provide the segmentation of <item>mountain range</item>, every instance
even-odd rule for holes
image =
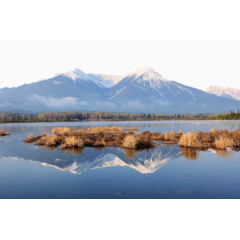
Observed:
[[[100,111],[123,112],[146,113],[220,113],[238,109],[240,104],[238,100],[233,98],[232,99],[223,97],[181,84],[177,82],[168,80],[163,77],[152,68],[142,68],[127,75],[118,76],[101,74],[88,74],[78,69],[57,75],[51,78],[13,88],[4,88],[0,89],[0,112],[33,112],[56,111],[60,112],[67,111]]]

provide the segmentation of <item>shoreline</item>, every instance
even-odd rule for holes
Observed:
[[[177,113],[173,114],[153,113],[145,114],[147,113],[128,113],[106,112],[54,112],[32,113],[28,113],[4,112],[0,113],[0,123],[10,123],[33,122],[76,122],[107,121],[143,121],[176,121],[205,120],[240,120],[240,112],[239,110],[236,112],[232,111],[223,114],[219,113]]]
[[[91,122],[165,122],[182,121],[240,121],[240,119],[175,119],[157,120],[150,120],[144,119],[146,120],[90,120],[72,121],[29,121],[21,122],[23,121],[17,122],[0,122],[0,126],[2,124],[17,124],[34,123],[74,123]]]

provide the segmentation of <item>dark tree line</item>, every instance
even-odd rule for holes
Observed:
[[[37,114],[21,113],[0,113],[0,123],[21,122],[54,122],[77,121],[100,121],[104,120],[111,121],[144,120],[194,120],[217,119],[240,119],[239,113],[238,111],[237,115],[233,112],[224,115],[222,114],[162,114],[148,114],[140,113],[142,114],[132,113],[124,113],[102,112],[64,112],[60,113],[56,112],[48,112],[44,113]]]
[[[224,114],[219,114],[218,117],[217,115],[215,119],[220,120],[240,120],[240,112],[238,108],[238,111],[236,113],[233,111],[228,112],[230,113]]]

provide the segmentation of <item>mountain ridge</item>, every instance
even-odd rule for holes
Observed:
[[[148,113],[219,113],[239,109],[239,102],[236,100],[214,95],[192,87],[184,85],[175,81],[168,80],[158,73],[152,68],[141,68],[127,75],[110,75],[86,73],[78,69],[60,74],[51,78],[13,88],[4,88],[0,89],[0,111],[34,111],[38,110],[39,112],[46,111],[100,111],[123,112]]]
[[[226,87],[226,88],[219,86],[214,85],[210,86],[207,90],[206,88],[206,92],[214,94],[218,96],[220,96],[232,99],[239,100],[240,102],[240,89]]]

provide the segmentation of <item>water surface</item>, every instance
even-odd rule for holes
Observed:
[[[70,123],[39,123],[17,124],[1,124],[0,128],[11,132],[11,136],[0,137],[0,198],[240,198],[240,153],[229,151],[215,151],[211,150],[200,152],[189,149],[179,148],[176,144],[172,145],[159,144],[156,148],[144,151],[125,150],[121,148],[109,148],[101,149],[87,148],[77,151],[62,151],[58,148],[54,149],[49,149],[27,144],[22,141],[31,133],[37,134],[50,132],[52,128],[60,126],[68,126],[72,128],[82,128],[115,125],[125,128],[137,128],[141,131],[155,131],[166,132],[174,130],[178,132],[181,128],[184,132],[191,130],[201,130],[208,131],[213,128],[234,130],[240,127],[240,121],[163,121],[161,122],[92,122]]]

